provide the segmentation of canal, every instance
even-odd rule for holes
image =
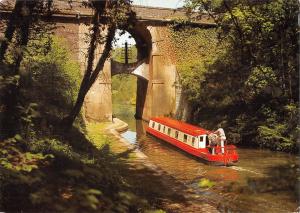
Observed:
[[[218,207],[221,212],[285,212],[297,212],[296,210],[299,205],[299,156],[265,150],[238,148],[240,160],[235,166],[228,167],[208,165],[201,161],[192,157],[176,148],[161,141],[145,133],[147,122],[134,119],[135,105],[120,105],[114,104],[114,115],[129,124],[129,130],[121,134],[123,137],[133,144],[148,157],[151,162],[194,191],[199,202],[206,202]],[[209,188],[200,187],[199,184],[203,178],[207,179],[214,185]]]

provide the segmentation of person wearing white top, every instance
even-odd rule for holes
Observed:
[[[225,133],[223,129],[224,128],[219,128],[218,130],[214,132],[214,133],[218,135],[220,142],[221,146],[221,150],[224,155],[225,150],[224,152],[225,149],[224,148],[226,138]]]
[[[212,155],[215,155],[215,146],[217,145],[218,141],[218,135],[214,133],[210,133],[208,136],[209,144],[211,148]]]

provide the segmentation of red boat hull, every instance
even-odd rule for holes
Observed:
[[[205,160],[209,162],[211,162],[222,165],[228,165],[232,163],[234,163],[238,161],[238,155],[236,151],[236,147],[233,145],[225,145],[224,150],[225,148],[225,152],[223,155],[221,152],[221,147],[219,146],[218,145],[215,149],[215,153],[214,155],[210,153],[209,148],[195,148],[178,140],[167,135],[157,131],[151,128],[147,127],[146,131],[152,135],[179,148],[184,151],[192,155]]]

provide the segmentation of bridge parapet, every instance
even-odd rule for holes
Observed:
[[[175,9],[158,7],[142,6],[136,5],[132,5],[132,9],[136,14],[136,16],[139,21],[162,22],[166,23],[171,22],[175,19],[189,19],[185,10],[181,8],[179,9]],[[76,19],[91,18],[93,14],[93,10],[83,5],[83,1],[84,2],[88,0],[74,0],[70,1],[58,0],[53,0],[54,10],[54,17],[74,18]],[[215,24],[208,14],[201,14],[201,16],[192,14],[190,17],[192,18],[191,21],[193,24],[200,25],[208,25],[215,26]],[[2,14],[11,12],[14,6],[15,1],[11,0],[2,0],[0,3],[0,11]]]

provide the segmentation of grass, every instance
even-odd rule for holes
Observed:
[[[103,146],[108,144],[109,145],[111,141],[114,141],[114,138],[111,136],[106,135],[108,134],[103,134],[105,130],[110,124],[111,123],[101,123],[89,122],[91,123],[87,123],[86,127],[87,131],[87,136],[91,141],[97,148],[101,148]]]
[[[133,149],[128,147],[127,145],[122,142],[115,136],[111,133],[110,134],[108,129],[107,128],[112,124],[108,122],[97,123],[93,122],[89,122],[86,127],[87,131],[87,136],[90,140],[93,145],[99,149],[100,149],[106,146],[112,151],[112,153],[118,154],[123,153],[128,153],[128,156],[127,154],[125,159],[124,157],[123,160],[127,159],[128,160],[132,160],[137,159],[137,157]]]

